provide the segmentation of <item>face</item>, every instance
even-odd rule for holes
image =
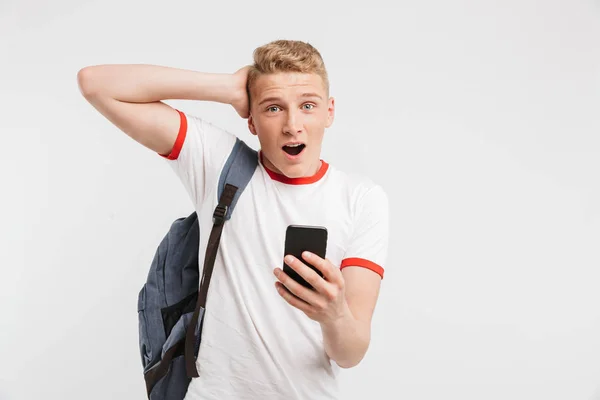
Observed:
[[[321,77],[315,74],[291,73],[275,73],[261,76],[256,80],[251,93],[252,102],[248,122],[249,129],[259,140],[265,166],[271,170],[291,178],[312,176],[319,170],[321,149],[325,128],[331,127],[334,117],[334,98],[328,98]]]

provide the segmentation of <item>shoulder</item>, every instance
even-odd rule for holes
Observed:
[[[217,134],[217,137],[223,136],[230,140],[235,139],[236,135],[232,132],[218,125],[212,121],[197,114],[179,111],[182,117],[182,125],[186,126],[188,132],[191,132],[195,134],[200,134],[210,139]]]
[[[222,165],[225,159],[233,148],[236,142],[237,136],[232,132],[223,128],[209,120],[196,114],[177,110],[181,117],[180,131],[176,143],[172,152],[176,155],[167,157],[172,160],[177,159],[179,154],[182,153],[181,163],[189,162],[200,163],[205,165],[209,164]]]
[[[329,178],[331,184],[339,191],[341,195],[347,198],[355,209],[357,209],[365,205],[378,204],[387,207],[388,200],[388,196],[383,186],[374,179],[362,173],[354,172],[346,172],[330,165]]]

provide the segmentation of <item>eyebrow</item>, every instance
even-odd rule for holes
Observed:
[[[262,105],[264,103],[273,101],[274,102],[280,101],[281,99],[280,97],[272,96],[264,99],[259,102],[259,105]],[[318,94],[313,92],[309,93],[304,93],[299,97],[311,98],[315,97],[321,99],[322,101],[323,97]]]

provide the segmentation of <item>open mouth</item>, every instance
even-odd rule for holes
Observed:
[[[307,146],[303,144],[295,144],[293,145],[289,145],[283,146],[283,150],[288,154],[292,156],[296,156],[300,154],[304,149]]]

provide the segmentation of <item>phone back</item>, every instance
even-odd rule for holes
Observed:
[[[286,232],[284,256],[290,254],[303,262],[314,270],[322,277],[322,273],[302,258],[302,252],[308,251],[322,258],[326,258],[327,236],[327,229],[324,227],[317,226],[289,225]],[[295,280],[305,286],[310,287],[310,285],[284,262],[283,270]]]

